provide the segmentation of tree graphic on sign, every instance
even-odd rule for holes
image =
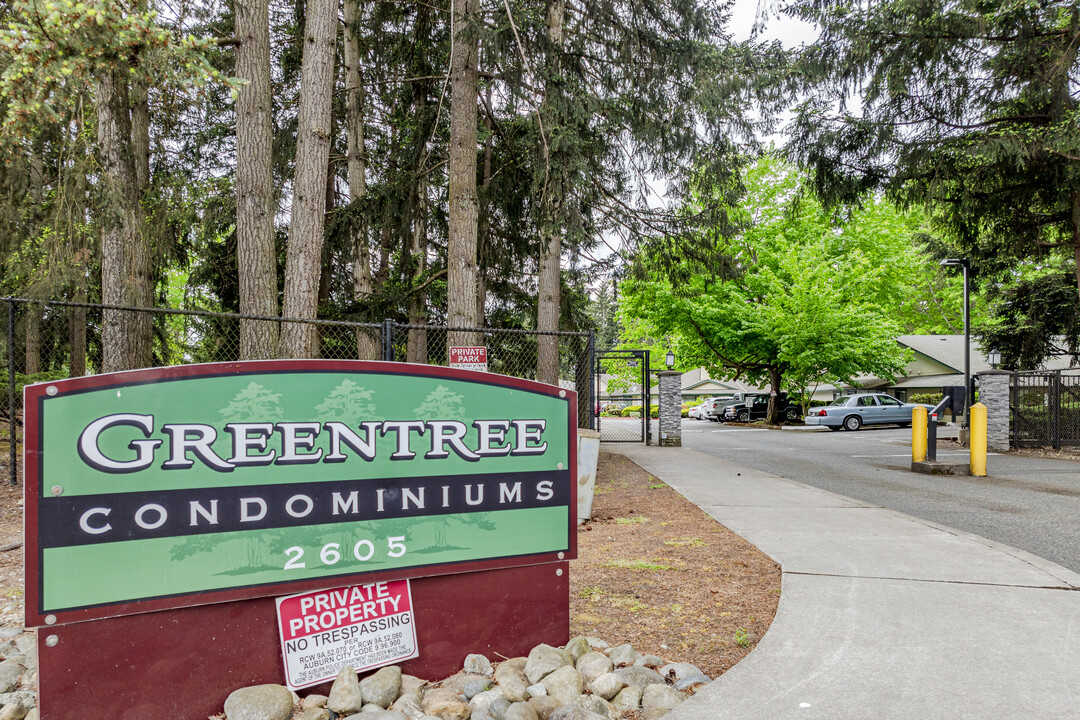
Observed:
[[[374,391],[364,387],[348,379],[344,379],[338,386],[331,390],[322,403],[315,408],[319,418],[324,420],[347,422],[354,422],[358,420],[382,420],[383,418],[375,415],[375,403],[373,399]]]
[[[450,419],[465,420],[465,414],[462,395],[455,393],[445,386],[439,384],[412,413],[418,419]]]
[[[232,399],[229,405],[218,411],[226,422],[242,422],[255,421],[270,422],[283,419],[283,410],[280,405],[281,393],[273,393],[260,384],[252,381]]]

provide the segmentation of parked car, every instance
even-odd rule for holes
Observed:
[[[706,402],[706,406],[703,412],[703,417],[714,422],[724,422],[724,411],[727,406],[744,402],[749,398],[756,396],[761,393],[754,393],[740,392],[727,397],[720,397],[712,398]]]
[[[704,407],[704,403],[698,405],[690,407],[688,411],[688,419],[704,419],[702,414]]]
[[[727,406],[724,412],[724,419],[728,421],[749,422],[766,418],[768,414],[768,407],[770,396],[766,394],[761,394],[753,397],[742,403]],[[799,405],[790,401],[786,393],[781,393],[776,397],[779,404],[779,415],[790,422],[798,419],[802,413]]]
[[[729,402],[729,398],[714,397],[706,399],[702,404],[702,408],[701,415],[702,419],[715,422],[719,420],[718,414],[722,409],[723,403]]]
[[[807,426],[824,426],[835,431],[842,429],[854,431],[865,425],[896,424],[902,427],[909,427],[912,421],[912,411],[921,404],[914,403],[903,403],[888,394],[861,393],[837,398],[824,407],[814,408],[809,411],[804,421]],[[933,406],[921,405],[929,410]]]

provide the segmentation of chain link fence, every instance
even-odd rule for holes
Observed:
[[[1010,427],[1010,440],[1013,447],[1051,447],[1058,449],[1067,446],[1080,446],[1080,370],[1058,370],[1052,371],[1018,372],[1013,376],[1010,397],[1011,422]]]
[[[0,358],[8,376],[6,397],[0,403],[0,469],[13,484],[21,483],[22,389],[25,384],[100,373],[105,355],[112,350],[102,340],[105,312],[120,312],[151,321],[153,339],[148,347],[138,349],[149,367],[241,360],[241,342],[277,337],[278,333],[306,329],[320,359],[377,360],[447,366],[449,343],[485,345],[489,372],[535,380],[539,337],[556,336],[559,346],[559,386],[579,393],[579,427],[592,427],[595,421],[592,392],[593,336],[591,332],[543,333],[524,329],[468,328],[402,324],[391,320],[375,323],[323,320],[298,320],[190,310],[124,308],[86,303],[1,298],[7,328],[0,339]]]

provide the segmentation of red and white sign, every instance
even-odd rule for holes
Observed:
[[[453,346],[449,348],[449,367],[459,369],[471,370],[487,372],[487,351],[486,347],[480,346]]]
[[[295,595],[277,599],[278,622],[287,686],[294,690],[333,680],[344,666],[349,665],[359,672],[417,657],[418,651],[409,580],[398,580]]]

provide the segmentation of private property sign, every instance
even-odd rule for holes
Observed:
[[[409,582],[403,580],[386,583],[376,583],[277,598],[280,637],[287,685],[293,690],[332,680],[346,664],[361,672],[418,656],[415,624]]]
[[[451,346],[449,349],[449,366],[452,368],[485,372],[488,370],[487,365],[487,348],[482,346]]]
[[[549,562],[575,557],[574,490],[576,399],[574,393],[531,381],[436,367],[354,361],[256,361],[130,371],[27,386],[25,393],[26,427],[27,626],[36,626],[365,583]]]

